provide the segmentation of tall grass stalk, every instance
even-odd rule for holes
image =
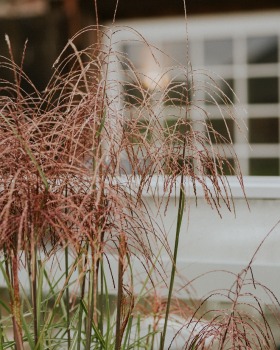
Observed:
[[[67,342],[68,350],[70,349],[71,343],[70,323],[70,311],[71,307],[70,302],[69,288],[68,285],[67,285],[65,293],[66,303],[66,318],[67,336]],[[68,279],[69,275],[68,276],[69,270],[69,250],[67,245],[65,248],[65,276],[66,280]]]
[[[174,249],[172,263],[171,274],[170,281],[168,287],[168,295],[165,315],[165,319],[164,326],[161,337],[160,346],[160,350],[164,350],[165,340],[168,322],[171,304],[174,284],[177,266],[177,257],[178,253],[179,241],[181,230],[181,226],[183,218],[185,203],[185,192],[184,188],[183,177],[181,177],[180,188],[179,200],[178,209],[176,229],[176,233],[174,245]]]
[[[123,293],[123,288],[124,280],[123,282],[124,270],[124,266],[125,262],[124,261],[126,255],[126,251],[125,244],[126,246],[125,237],[123,233],[122,232],[120,236],[119,247],[118,269],[118,298],[117,305],[116,326],[116,335],[115,350],[120,350],[121,348],[122,337],[123,333],[122,324],[122,312],[124,296]]]
[[[85,292],[86,282],[86,274],[83,272],[87,263],[87,260],[83,260],[86,259],[88,250],[88,246],[86,249],[86,254],[85,258],[82,253],[81,256],[81,260],[79,263],[80,270],[82,274],[80,290],[79,304],[78,323],[78,331],[77,346],[77,350],[81,350],[82,340],[82,331],[83,323],[84,303]]]

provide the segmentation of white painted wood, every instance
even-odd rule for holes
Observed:
[[[236,279],[236,274],[240,273],[248,264],[266,235],[271,232],[257,254],[252,265],[255,278],[272,290],[280,301],[280,282],[277,277],[280,272],[280,256],[279,252],[280,234],[280,224],[271,230],[280,218],[279,212],[280,204],[280,178],[245,177],[244,180],[249,208],[236,178],[229,178],[235,205],[235,214],[222,206],[221,211],[222,219],[206,202],[198,185],[197,194],[197,205],[191,189],[187,193],[187,205],[181,231],[178,258],[178,275],[176,281],[175,295],[184,298],[189,297],[189,291],[192,290],[192,297],[200,298],[216,289],[229,289]],[[158,209],[152,199],[151,193],[147,192],[145,199],[151,216],[155,218],[157,224],[165,230],[170,247],[174,245],[178,199],[173,191],[169,199],[169,208],[164,216],[164,204],[158,216],[156,216]],[[142,286],[147,276],[147,263],[140,257],[132,260],[135,288],[136,293],[142,292],[152,286]],[[168,254],[159,243],[154,242],[151,236],[154,255],[158,257],[158,266],[164,278],[164,282],[168,284],[171,265]],[[64,255],[63,250],[57,254],[56,258],[46,263],[46,269],[56,278],[62,275],[64,268]],[[159,281],[159,294],[166,295],[167,289],[155,270],[150,270],[153,277]],[[117,275],[117,256],[109,255],[110,266],[116,283]],[[270,304],[270,298],[260,288],[256,291],[253,287],[251,291]],[[78,291],[79,287],[77,270],[72,277],[73,284],[71,289]],[[110,293],[114,294],[118,291],[108,276],[108,286]],[[192,286],[183,287],[187,282],[206,272],[206,275],[196,280]],[[22,268],[21,273],[22,283],[27,287],[27,272]],[[218,293],[213,299],[225,301],[226,297]],[[157,191],[162,194],[161,181],[157,186]],[[59,283],[58,288],[63,288],[64,278]],[[4,285],[3,277],[0,281],[0,285]],[[216,270],[223,270],[223,272],[212,272]],[[118,181],[125,181],[121,177]],[[107,276],[111,275],[107,269]]]

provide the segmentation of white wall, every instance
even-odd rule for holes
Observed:
[[[280,298],[280,283],[278,278],[280,271],[280,256],[279,252],[280,234],[280,224],[273,228],[280,218],[280,177],[245,177],[244,181],[248,205],[236,179],[230,177],[230,182],[234,199],[235,213],[228,211],[224,206],[221,211],[222,218],[210,207],[202,197],[202,193],[198,191],[197,206],[191,193],[182,226],[179,248],[178,263],[179,271],[187,279],[192,279],[200,274],[216,270],[224,270],[239,273],[247,266],[264,238],[272,230],[255,257],[253,264],[254,278],[268,287]],[[217,288],[229,288],[237,276],[222,272],[216,272],[199,279],[194,285],[198,298]],[[170,231],[168,236],[170,244],[174,242],[178,202],[176,206],[174,195],[170,200],[167,214],[164,220],[165,228]],[[259,291],[253,291],[269,302],[268,297]],[[252,276],[249,273],[248,278]]]
[[[223,207],[221,211],[222,218],[207,204],[202,196],[202,191],[198,189],[198,195],[197,206],[191,190],[189,196],[189,205],[186,210],[181,230],[178,259],[178,274],[175,285],[175,293],[184,298],[188,297],[191,291],[191,297],[199,298],[216,289],[229,289],[236,280],[237,276],[249,263],[265,236],[271,232],[256,255],[252,267],[255,282],[260,282],[273,291],[280,301],[280,283],[278,278],[280,271],[280,256],[279,252],[280,234],[280,225],[276,225],[280,217],[280,177],[245,177],[244,181],[249,207],[236,179],[230,177],[230,181],[235,207],[235,213],[229,211]],[[178,200],[173,193],[170,199],[166,216],[163,215],[163,208],[156,220],[161,227],[165,227],[168,237],[169,244],[173,246],[175,237]],[[132,267],[135,274],[135,281],[140,281],[135,291],[140,291],[147,275],[137,259]],[[160,254],[160,261],[159,265],[167,273],[163,280],[168,284],[170,267],[170,258],[163,248]],[[270,297],[260,288],[255,289],[252,285],[243,290],[251,292],[265,302],[270,303]],[[157,209],[153,202],[151,195],[147,194],[146,199],[152,213],[156,216]],[[117,277],[117,264],[113,257],[111,265],[113,271],[113,275]],[[161,295],[166,295],[167,289],[162,282],[158,286]],[[226,302],[227,298],[218,293],[212,299]],[[206,274],[189,285],[187,283],[201,274]],[[111,293],[117,291],[110,285]],[[247,278],[251,279],[252,274],[248,273]],[[154,247],[155,255],[159,248]],[[160,183],[157,190],[161,192]]]
[[[197,191],[198,199],[196,205],[194,196],[190,189],[188,202],[181,230],[178,259],[178,273],[175,285],[175,293],[184,298],[188,297],[190,291],[192,297],[199,298],[218,288],[229,289],[236,278],[236,274],[241,272],[248,264],[265,236],[272,230],[271,234],[266,239],[256,256],[252,265],[255,279],[270,288],[280,300],[280,256],[279,252],[280,240],[280,225],[272,229],[280,218],[280,177],[245,177],[244,181],[249,208],[238,183],[235,178],[230,178],[230,182],[234,199],[236,213],[230,212],[223,207],[221,211],[222,219],[205,201],[200,187]],[[156,216],[157,209],[152,199],[151,193],[146,193],[146,201],[159,226],[164,227],[170,246],[173,247],[175,235],[178,199],[172,192],[169,202],[168,209],[164,217],[164,204],[159,216]],[[165,250],[155,244],[154,249],[155,256],[159,256],[159,265],[165,283],[169,283],[170,258]],[[141,291],[147,275],[139,260],[132,261],[136,292]],[[64,255],[63,251],[56,258],[48,262],[46,266],[52,273],[56,270],[57,276],[61,276],[64,264]],[[110,258],[112,274],[117,282],[117,257],[112,256]],[[258,289],[250,288],[254,293],[266,302],[270,303],[269,297]],[[167,289],[162,280],[157,287],[161,295],[166,295]],[[204,273],[208,273],[191,284],[192,288],[183,286],[189,281]],[[110,292],[114,294],[118,291],[109,278],[107,282]],[[77,280],[78,274],[76,271],[73,275],[73,288],[80,289]],[[23,285],[29,282],[26,272],[22,268],[21,275]],[[218,294],[213,299],[222,301],[227,299]],[[159,195],[163,191],[160,182],[158,186]],[[63,286],[64,278],[61,279],[59,289]],[[157,278],[156,271],[149,271]],[[0,277],[0,284],[4,286],[4,282]],[[144,260],[143,265],[147,266]],[[252,277],[248,273],[248,278]]]

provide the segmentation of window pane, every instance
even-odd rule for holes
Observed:
[[[144,89],[137,85],[132,83],[130,84],[128,83],[123,85],[124,93],[124,98],[125,102],[131,105],[138,105],[142,103],[143,103],[144,98],[147,96],[147,92]]]
[[[144,142],[145,141],[151,141],[152,137],[152,132],[149,123],[149,121],[145,120],[137,120],[139,121],[132,120],[128,120],[125,125],[124,132],[128,138],[131,143],[135,144],[139,144]]]
[[[167,54],[168,56],[166,57],[167,65],[181,64],[185,66],[187,65],[189,52],[190,50],[187,51],[187,43],[184,41],[171,41],[163,43],[163,52]]]
[[[182,141],[186,135],[189,130],[190,132],[190,122],[186,119],[175,119],[171,118],[165,120],[165,138],[172,137],[172,140],[174,140],[174,136],[176,137],[178,141]]]
[[[223,65],[232,64],[233,62],[233,54],[232,39],[217,39],[213,40],[206,40],[205,43],[205,64],[208,65]]]
[[[234,167],[234,163],[235,165],[234,159],[230,159],[232,158],[228,159],[225,159],[220,166],[217,167],[218,173],[222,175],[228,175],[226,176],[234,175],[235,168]]]
[[[215,164],[217,166],[214,166],[214,161],[213,159],[210,161],[206,161],[204,165],[204,172],[209,175],[217,172],[221,175],[234,175],[235,171],[234,164],[235,164],[234,159],[230,158],[226,159],[216,159],[216,163]]]
[[[248,38],[247,42],[248,48],[248,63],[256,64],[259,63],[277,63],[278,61],[278,43],[277,36],[269,36],[265,37],[256,37]]]
[[[250,158],[249,163],[250,175],[256,175],[263,176],[267,175],[274,176],[278,176],[279,174],[279,159],[277,158]]]
[[[231,119],[212,119],[211,117],[211,121],[208,124],[208,129],[210,136],[211,142],[214,143],[227,143],[234,142],[234,121]]]
[[[234,101],[234,84],[233,79],[227,79],[225,80],[218,80],[214,82],[210,82],[210,84],[205,86],[207,86],[205,102],[207,104],[229,104]]]
[[[276,77],[265,77],[263,78],[249,78],[248,81],[248,101],[253,104],[256,103],[278,103],[278,78]]]
[[[190,101],[191,97],[191,86],[185,82],[172,82],[168,87],[166,95],[165,104],[170,105],[185,105]]]
[[[274,117],[276,118],[253,118],[249,119],[249,142],[252,143],[278,143],[279,141],[279,122],[278,118]]]

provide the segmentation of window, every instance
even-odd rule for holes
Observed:
[[[266,13],[245,15],[189,17],[187,25],[188,39],[186,39],[185,21],[181,19],[138,21],[128,24],[140,32],[150,42],[167,54],[163,57],[159,57],[160,63],[166,67],[183,64],[187,66],[189,58],[194,73],[192,83],[173,70],[167,96],[171,96],[173,102],[163,101],[167,106],[166,123],[170,131],[180,118],[180,106],[184,109],[184,101],[190,101],[194,94],[196,99],[207,112],[208,123],[205,132],[209,134],[215,147],[222,147],[227,143],[233,143],[243,175],[280,175],[280,139],[279,135],[280,101],[279,93],[280,73],[280,12],[275,11]],[[126,42],[120,49],[124,51],[137,68],[142,69],[149,59],[150,53],[145,52],[145,45]],[[237,116],[239,124],[235,124],[229,116],[221,114],[226,106]],[[137,103],[138,98],[144,99],[143,92],[134,91],[131,87],[132,98]],[[229,165],[235,167],[231,153],[227,154]],[[222,135],[217,137],[215,130]]]

